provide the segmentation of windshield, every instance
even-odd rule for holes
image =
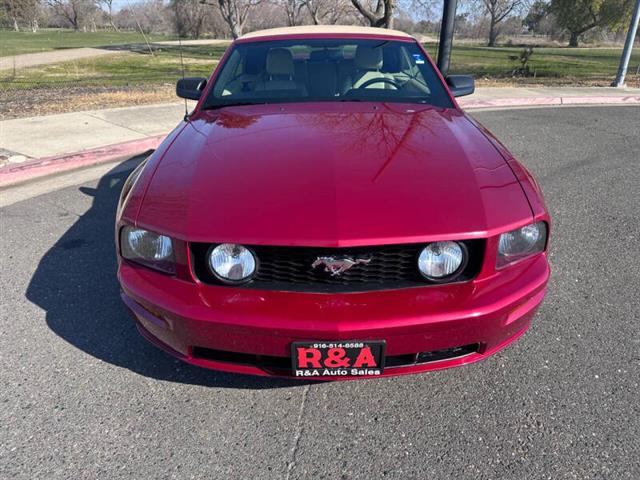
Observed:
[[[202,108],[214,108],[230,105],[317,101],[365,101],[398,102],[427,104],[448,108],[453,106],[433,67],[415,42],[351,39],[291,39],[237,44],[222,67]]]

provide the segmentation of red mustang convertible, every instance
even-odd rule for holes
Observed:
[[[125,183],[118,208],[116,234],[122,298],[132,312],[142,335],[159,347],[191,364],[239,373],[333,380],[406,374],[469,364],[495,353],[524,333],[544,296],[549,275],[547,252],[550,220],[539,187],[529,172],[486,130],[461,110],[453,97],[473,93],[474,80],[465,76],[442,76],[417,40],[398,31],[351,27],[297,27],[249,33],[232,44],[210,78],[184,78],[177,83],[178,96],[198,101],[197,106]]]

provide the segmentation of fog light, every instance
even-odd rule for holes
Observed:
[[[241,245],[231,244],[221,244],[212,249],[209,255],[209,265],[213,273],[221,280],[229,283],[233,283],[245,281],[251,278],[256,269],[256,260],[251,251]]]
[[[418,260],[418,267],[423,276],[430,280],[441,281],[450,277],[459,271],[466,259],[466,251],[461,244],[451,241],[435,242],[430,244],[422,250]]]

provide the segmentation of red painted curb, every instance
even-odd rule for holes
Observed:
[[[79,168],[107,162],[123,157],[139,154],[149,150],[157,148],[166,135],[159,135],[142,139],[81,151],[65,155],[41,158],[18,164],[10,164],[0,168],[0,187],[4,187],[49,175]]]
[[[466,99],[460,99],[459,103],[461,107],[466,109],[483,108],[493,108],[518,106],[549,105],[562,105],[562,99],[558,97],[537,97],[535,98],[507,98],[483,100],[476,100],[472,98]]]

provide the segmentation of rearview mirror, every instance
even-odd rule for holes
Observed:
[[[454,97],[458,97],[468,95],[474,93],[475,87],[475,83],[473,77],[465,75],[451,75],[446,77],[446,81],[449,87],[451,92]]]
[[[206,78],[198,77],[189,77],[178,80],[176,88],[176,93],[178,97],[193,100],[199,100],[201,96],[202,92],[206,86],[207,82]]]

